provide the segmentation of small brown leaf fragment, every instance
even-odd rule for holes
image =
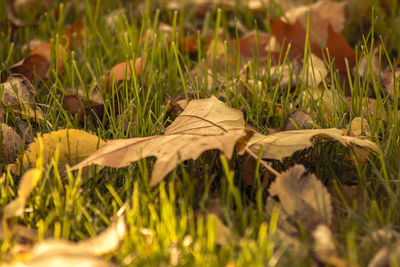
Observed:
[[[318,180],[314,174],[306,174],[304,165],[295,165],[279,175],[271,185],[269,192],[271,196],[278,196],[284,210],[290,216],[299,223],[304,225],[309,230],[320,223],[322,219],[325,223],[330,224],[332,219],[332,209],[331,200],[328,192],[320,180]]]
[[[73,114],[73,115],[78,114],[81,122],[83,122],[85,118],[85,117],[89,115],[92,110],[100,119],[103,118],[104,112],[104,105],[93,101],[82,100],[78,97],[74,95],[68,95],[63,97],[63,103],[67,110]]]
[[[100,149],[78,164],[72,167],[72,171],[88,165],[95,164],[117,168],[123,167],[128,165],[143,158],[155,156],[157,158],[154,167],[150,182],[151,187],[158,184],[169,172],[173,170],[178,163],[190,159],[196,160],[203,152],[214,149],[222,151],[228,158],[232,157],[233,151],[236,143],[239,138],[246,135],[243,116],[241,111],[229,107],[212,95],[211,98],[191,101],[185,109],[166,130],[164,135],[153,136],[137,138],[114,140],[109,141]]]
[[[3,163],[10,163],[14,161],[16,156],[17,156],[19,150],[23,148],[23,141],[22,139],[14,129],[7,125],[7,124],[2,123],[0,124],[1,132],[0,140],[1,148],[1,155],[0,162]]]
[[[285,131],[295,130],[304,129],[312,129],[313,127],[313,120],[310,115],[302,111],[297,110],[288,115],[285,120],[284,125],[282,130]]]
[[[327,52],[324,48],[323,53],[326,59],[334,60],[333,62],[336,68],[342,73],[346,73],[347,70],[346,65],[346,58],[350,69],[354,67],[356,60],[356,56],[354,50],[352,49],[343,35],[335,32],[330,24],[328,26],[328,38],[325,46],[328,51]]]

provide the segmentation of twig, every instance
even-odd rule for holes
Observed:
[[[280,175],[280,173],[271,167],[268,163],[261,159],[260,160],[260,164],[268,170],[273,174],[276,176]],[[246,147],[245,150],[248,153],[255,159],[258,160],[258,156],[252,152],[249,148]]]

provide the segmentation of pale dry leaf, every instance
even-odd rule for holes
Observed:
[[[310,12],[309,19],[310,34],[311,38],[319,44],[321,44],[326,40],[327,36],[327,30],[328,24],[331,24],[335,32],[342,32],[346,21],[345,12],[347,1],[344,1],[339,3],[328,0],[321,0],[309,6],[301,6],[293,8],[289,10],[285,13],[285,17],[289,20],[290,23],[294,23],[299,20],[305,29],[307,26],[307,17],[308,11]]]
[[[215,243],[222,246],[227,244],[232,233],[228,227],[219,219],[217,215],[213,214],[209,214],[207,217],[207,221],[210,223],[214,224],[215,228]]]
[[[380,267],[393,266],[397,266],[400,261],[400,239],[395,242],[391,244],[387,244],[385,245],[380,249],[378,251],[373,257],[367,266],[370,267]]]
[[[301,61],[297,59],[293,60],[289,63],[285,63],[281,65],[271,66],[269,73],[271,73],[271,80],[279,82],[279,87],[287,87],[289,84],[292,88],[303,79],[305,84],[310,87],[315,88],[323,81],[328,72],[324,61],[317,56],[313,54],[311,54],[306,62],[305,75],[302,74],[303,70],[303,66]]]
[[[331,266],[339,267],[343,267],[347,266],[346,261],[338,256],[338,252],[335,244],[333,234],[329,227],[325,224],[321,224],[316,227],[316,229],[312,232],[312,236],[314,240],[313,253],[319,262]]]
[[[115,265],[102,259],[98,256],[111,252],[117,249],[120,243],[126,235],[127,231],[124,216],[117,216],[116,221],[112,223],[109,227],[97,236],[76,243],[65,240],[60,240],[50,239],[42,241],[35,245],[31,251],[25,252],[28,256],[22,258],[23,262],[18,262],[5,266],[21,266],[34,267],[45,266],[43,267],[58,266],[64,267],[71,266],[106,267],[115,266]]]
[[[347,127],[347,130],[351,136],[370,136],[371,134],[371,132],[369,124],[367,120],[363,118],[359,117],[355,117]]]
[[[42,170],[36,168],[32,168],[25,172],[20,182],[18,190],[18,197],[14,200],[5,206],[3,213],[3,219],[7,219],[11,217],[18,216],[22,217],[26,202],[29,196],[32,191],[36,186],[42,176]]]
[[[370,54],[364,55],[366,54],[362,54],[358,65],[354,66],[355,71],[362,77],[368,77],[368,75],[373,75],[374,78],[378,80],[380,75],[381,73],[382,79],[383,77],[382,81],[384,85],[385,79],[384,80],[385,74],[385,72],[380,73],[380,72],[381,70],[380,61],[379,56],[380,58],[380,52],[379,52],[382,48],[379,46],[373,50],[371,56]],[[393,74],[392,73],[389,69],[390,74]],[[392,75],[390,76],[393,77]]]
[[[78,164],[72,167],[72,170],[76,170],[85,166],[93,164],[118,168],[126,166],[143,158],[155,156],[157,160],[155,163],[151,178],[150,185],[153,186],[158,183],[181,162],[190,159],[196,160],[203,152],[214,149],[222,151],[228,158],[232,157],[233,151],[237,140],[242,137],[246,136],[246,129],[244,129],[244,119],[241,111],[229,107],[224,103],[213,96],[211,98],[200,100],[194,100],[189,103],[185,109],[166,130],[164,135],[153,136],[137,138],[114,140],[107,141],[107,143],[97,151]]]
[[[329,137],[335,139],[345,146],[349,146],[354,145],[370,149],[376,152],[380,151],[377,145],[372,141],[344,135],[343,130],[332,128],[327,129],[316,129],[296,130],[280,132],[268,135],[264,135],[257,133],[254,134],[247,144],[247,148],[257,156],[262,147],[262,158],[280,160],[292,156],[294,152],[312,147],[314,144],[311,139],[317,136]]]
[[[23,156],[22,161],[17,161],[18,170],[22,162],[22,168],[26,168],[30,165],[35,163],[38,158],[41,154],[41,147],[40,143],[43,142],[43,158],[45,163],[50,163],[55,154],[55,153],[58,148],[59,156],[59,163],[61,167],[65,167],[65,164],[74,164],[78,162],[89,155],[105,143],[104,141],[95,135],[82,130],[74,129],[64,129],[40,135],[42,134],[39,134],[35,141],[29,145]]]
[[[304,165],[296,165],[277,176],[275,181],[271,185],[269,190],[270,196],[278,196],[283,208],[287,214],[295,220],[298,220],[300,224],[305,224],[307,228],[312,228],[312,226],[317,225],[321,222],[321,219],[328,224],[330,224],[332,220],[332,208],[330,196],[327,190],[320,180],[318,180],[314,174],[307,174]]]
[[[395,91],[399,92],[400,68],[396,68],[395,70],[394,68],[394,73],[389,69],[381,73],[382,84],[384,85],[384,88],[389,95],[392,100],[394,101],[396,96]],[[400,95],[399,93],[397,93],[397,97],[399,97]]]
[[[127,232],[125,221],[123,216],[118,216],[114,222],[104,231],[98,235],[89,239],[81,241],[77,243],[77,247],[88,253],[96,255],[102,255],[110,252],[116,249],[125,236]]]

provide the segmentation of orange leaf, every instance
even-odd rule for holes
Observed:
[[[108,84],[110,87],[114,76],[115,82],[117,82],[121,81],[125,79],[130,79],[131,75],[131,68],[130,66],[132,62],[133,64],[132,60],[129,61],[120,63],[114,66],[110,71],[108,75]],[[140,57],[136,59],[134,66],[136,74],[137,75],[141,75],[142,71],[144,70],[145,60],[143,60]]]
[[[343,35],[335,32],[330,24],[328,24],[328,38],[325,46],[328,50],[329,55],[328,59],[334,59],[334,64],[337,69],[341,72],[346,72],[346,68],[345,59],[347,58],[349,64],[349,68],[354,67],[356,58],[354,50],[352,49]],[[327,56],[327,52],[325,49],[323,52],[325,56]]]

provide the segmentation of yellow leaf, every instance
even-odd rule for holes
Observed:
[[[40,154],[40,143],[39,139],[41,139],[43,143],[43,157],[44,163],[50,163],[58,148],[59,156],[59,163],[64,164],[74,164],[86,157],[98,149],[102,145],[106,142],[94,135],[82,130],[72,129],[63,129],[38,136],[33,143],[30,144],[22,159],[22,167],[26,168],[31,164],[35,163]]]

